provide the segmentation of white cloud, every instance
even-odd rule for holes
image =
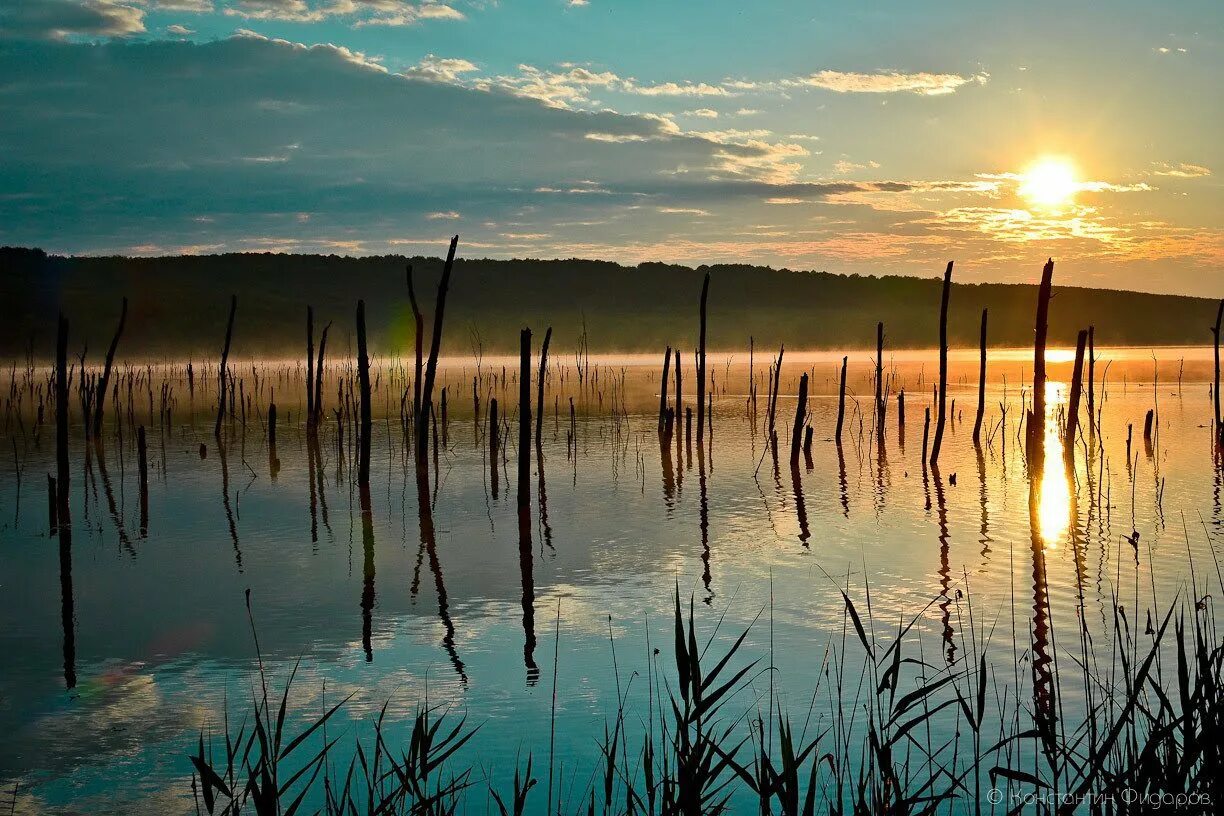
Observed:
[[[191,29],[179,24],[173,24],[166,27],[167,33],[178,36],[187,36],[196,32]]]
[[[461,214],[459,212],[451,210],[453,211],[445,211],[431,212],[425,216],[427,220],[435,221],[436,220],[456,220],[461,218]]]
[[[989,75],[964,76],[957,74],[920,72],[914,73],[889,72],[873,73],[844,72],[825,70],[792,80],[784,80],[782,85],[790,87],[804,86],[824,89],[840,93],[890,93],[907,92],[930,96],[951,94],[964,85],[974,82],[985,84]]]
[[[700,118],[718,118],[719,114],[716,110],[705,108],[694,109],[696,110],[683,111],[682,114],[686,116],[690,116]]]
[[[1186,163],[1173,164],[1161,162],[1153,165],[1152,175],[1179,178],[1198,178],[1212,175],[1211,169],[1204,166]]]

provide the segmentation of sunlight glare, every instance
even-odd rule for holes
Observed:
[[[1057,209],[1069,203],[1079,188],[1076,170],[1073,164],[1067,159],[1059,157],[1043,157],[1029,166],[1022,175],[1018,190],[1019,194],[1036,206],[1049,209]]]
[[[1040,525],[1040,536],[1047,549],[1055,549],[1070,525],[1071,503],[1070,485],[1065,470],[1060,466],[1063,444],[1060,434],[1057,407],[1065,401],[1062,383],[1046,381],[1046,417],[1044,425],[1044,446],[1047,463],[1041,474],[1038,514]]]

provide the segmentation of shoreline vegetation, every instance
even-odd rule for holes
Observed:
[[[932,348],[936,337],[930,315],[940,307],[941,281],[936,277],[842,275],[743,265],[689,267],[657,263],[628,266],[592,260],[456,260],[449,331],[439,352],[444,356],[469,356],[478,346],[484,354],[516,354],[521,325],[552,326],[560,343],[581,343],[588,352],[656,353],[677,336],[677,316],[687,316],[705,275],[710,274],[708,350],[714,352],[745,348],[752,337],[758,347],[818,350],[875,347],[875,324],[886,323],[889,349]],[[381,348],[412,346],[413,314],[404,284],[404,265],[411,264],[419,291],[435,291],[444,265],[441,258],[389,256],[355,258],[317,255],[245,254],[151,258],[50,256],[37,249],[0,248],[0,355],[50,359],[54,348],[54,320],[59,309],[72,316],[74,341],[103,349],[114,330],[113,301],[123,294],[131,300],[124,345],[146,356],[214,356],[231,295],[242,301],[241,354],[268,357],[300,354],[302,303],[311,303],[323,321],[338,320],[336,341],[344,342],[354,291],[367,300],[370,345]],[[1215,304],[1208,299],[1055,285],[1049,328],[1050,345],[1074,348],[1078,329],[1090,324],[1113,346],[1200,345]],[[1035,284],[966,284],[952,281],[947,329],[950,348],[977,348],[981,310],[990,310],[990,348],[1032,347]]]

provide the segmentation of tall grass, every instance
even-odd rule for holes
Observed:
[[[625,688],[593,754],[590,780],[570,801],[551,788],[553,758],[550,751],[548,804],[541,800],[532,757],[516,765],[511,789],[500,791],[476,771],[470,743],[479,727],[423,703],[416,709],[407,746],[391,746],[383,708],[373,720],[372,737],[347,739],[328,734],[329,724],[349,699],[338,700],[291,738],[285,728],[296,664],[273,708],[262,663],[247,718],[236,727],[225,717],[220,733],[202,733],[192,761],[192,790],[198,814],[450,814],[463,812],[629,814],[864,814],[1142,812],[1160,803],[1167,812],[1205,812],[1221,800],[1224,651],[1208,597],[1175,600],[1147,633],[1133,631],[1123,606],[1115,603],[1108,660],[1087,652],[1057,680],[1058,694],[1080,693],[1090,703],[1083,719],[1073,724],[1048,715],[1062,708],[1025,683],[1017,666],[1031,657],[996,659],[990,632],[977,621],[968,593],[956,600],[961,662],[927,658],[920,624],[940,599],[896,626],[878,627],[866,584],[861,609],[842,586],[842,627],[825,643],[806,711],[798,721],[785,705],[771,652],[766,663],[743,654],[750,628],[722,642],[716,625],[703,640],[691,597],[686,611],[676,588],[671,661],[656,654],[647,665],[648,714],[638,733],[630,733]]]

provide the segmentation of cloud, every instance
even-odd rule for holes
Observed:
[[[716,110],[705,108],[694,109],[696,110],[683,111],[682,115],[700,118],[718,118],[719,114]]]
[[[167,33],[178,36],[187,36],[196,33],[191,29],[179,24],[173,24],[166,27]]]
[[[0,8],[0,39],[26,39],[61,40],[71,37],[123,37],[145,31],[143,9],[106,0],[84,0],[78,3],[67,0],[20,0]]]
[[[1185,163],[1172,164],[1161,162],[1153,165],[1152,175],[1187,179],[1205,177],[1212,175],[1211,170],[1204,166]]]
[[[431,212],[425,216],[427,220],[455,220],[461,218],[461,213],[451,210],[449,211],[445,211]]]
[[[223,10],[223,14],[250,19],[301,22],[317,22],[336,17],[352,18],[353,26],[401,26],[412,25],[422,20],[464,20],[466,15],[451,6],[436,2],[412,3],[405,0],[311,0],[232,0]]]
[[[761,199],[797,179],[798,144],[770,144],[766,131],[683,132],[667,117],[565,109],[492,84],[470,89],[453,81],[476,73],[472,62],[433,56],[400,75],[361,52],[330,44],[308,46],[247,33],[217,41],[109,42],[97,45],[9,40],[0,43],[0,76],[6,77],[5,116],[0,117],[0,188],[0,240],[58,248],[205,245],[254,236],[310,235],[313,247],[330,236],[347,241],[353,231],[390,237],[406,216],[459,212],[476,222],[535,207],[573,221],[607,221],[609,210],[649,199],[653,206],[700,209],[722,198]],[[605,81],[598,73],[574,66],[569,75],[591,84]],[[815,197],[850,187],[779,193]],[[297,212],[313,213],[308,225],[292,219]]]
[[[880,167],[879,163],[874,161],[870,161],[866,163],[856,163],[844,159],[836,162],[833,169],[836,174],[842,175],[851,173],[858,170],[870,169],[876,169]]]
[[[841,93],[895,93],[906,92],[929,96],[951,94],[964,85],[974,82],[985,84],[988,75],[964,76],[957,74],[919,72],[915,73],[886,72],[882,73],[864,73],[823,70],[797,79],[784,81],[783,85],[790,87],[813,87]]]

